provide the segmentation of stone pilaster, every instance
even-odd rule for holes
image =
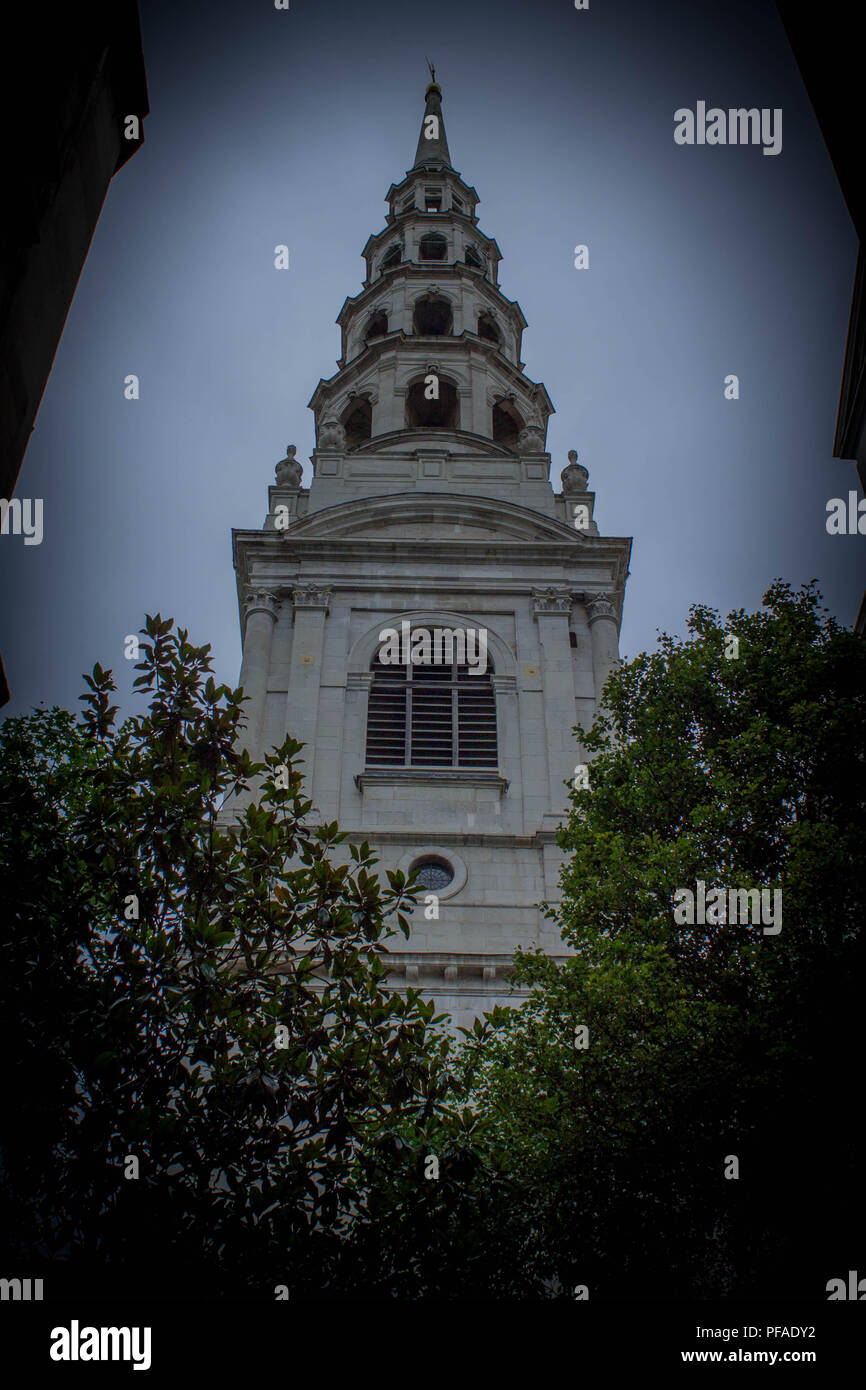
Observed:
[[[404,386],[395,386],[390,401],[390,406],[386,402],[386,410],[390,408],[390,416],[383,415],[383,424],[391,430],[402,430],[405,426],[406,400],[408,388]]]
[[[369,695],[373,677],[371,671],[357,672],[349,671],[346,678],[346,700],[345,737],[342,753],[342,777],[341,800],[348,796],[351,802],[360,805],[361,794],[354,779],[365,770],[366,762],[366,736]]]
[[[312,800],[316,738],[325,626],[331,594],[329,586],[313,582],[294,584],[291,592],[294,609],[294,626],[287,698],[286,722],[289,735],[307,745],[301,755],[305,794]]]
[[[269,752],[283,741],[286,735],[285,720],[285,694],[288,684],[293,633],[293,617],[290,603],[282,603],[278,614],[273,633],[270,656],[269,670],[260,738],[260,745],[263,752]]]
[[[484,435],[490,432],[491,408],[488,398],[489,365],[487,359],[478,348],[474,348],[469,358],[469,367],[472,390],[471,408],[472,416],[465,427],[473,430],[476,434]]]
[[[378,390],[371,396],[372,412],[372,422],[371,429],[373,438],[379,435],[402,427],[402,417],[398,422],[397,418],[394,391],[396,378],[396,362],[387,362],[378,371]]]
[[[279,606],[279,594],[265,587],[251,586],[246,597],[242,664],[239,683],[248,699],[244,707],[246,725],[243,737],[243,744],[254,759],[259,757],[273,634]]]
[[[596,701],[596,714],[600,708],[602,692],[608,676],[619,660],[618,645],[618,626],[616,605],[610,595],[600,594],[586,600],[586,610],[590,629],[592,649],[594,682]]]
[[[571,775],[575,757],[576,745],[572,730],[576,722],[574,680],[569,633],[573,595],[565,586],[546,586],[532,589],[533,615],[537,624],[542,666],[550,809],[555,816],[565,808],[567,794],[563,782]]]
[[[510,675],[494,674],[490,677],[496,704],[497,738],[500,751],[500,771],[510,786],[519,786],[521,774],[520,755],[520,729],[517,687],[515,677]],[[494,813],[502,814],[503,824],[518,831],[523,831],[522,816],[515,826],[513,802],[500,803],[497,799]]]

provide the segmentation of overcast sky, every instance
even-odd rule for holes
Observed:
[[[125,709],[132,676],[122,643],[150,611],[173,616],[214,648],[216,676],[234,684],[241,664],[230,528],[261,526],[274,464],[293,441],[309,482],[314,419],[306,405],[319,378],[332,376],[339,351],[338,309],[362,285],[364,241],[384,226],[384,192],[412,164],[423,110],[427,54],[436,64],[452,161],[481,196],[480,225],[502,248],[501,286],[528,318],[523,355],[528,376],[545,383],[556,410],[547,433],[555,487],[572,446],[589,469],[601,533],[635,537],[621,641],[624,656],[653,645],[657,627],[681,633],[690,602],[755,609],[772,578],[820,579],[828,607],[851,624],[863,585],[862,539],[825,534],[826,501],[855,487],[855,467],[831,456],[856,251],[855,235],[773,3],[687,0],[593,0],[587,13],[565,0],[296,0],[287,13],[262,0],[142,0],[142,24],[150,103],[144,145],[111,184],[25,458],[17,494],[44,499],[44,543],[26,548],[20,536],[0,539],[3,651],[15,714],[41,701],[77,708],[82,673],[98,660],[116,670]],[[673,139],[675,109],[703,102],[720,107],[783,108],[783,152],[772,158],[756,147],[679,147]],[[290,245],[291,270],[274,270],[275,244]],[[141,400],[124,400],[126,374],[140,376]],[[590,246],[590,269],[574,270],[575,244]],[[723,399],[726,374],[739,375],[740,400]]]

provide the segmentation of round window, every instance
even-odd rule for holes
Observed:
[[[414,862],[410,867],[417,881],[426,888],[434,891],[446,887],[453,881],[454,872],[450,864],[443,858],[428,856]]]

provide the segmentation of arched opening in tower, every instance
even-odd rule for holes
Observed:
[[[370,439],[372,434],[372,407],[369,399],[363,399],[353,403],[341,420],[345,431],[347,451],[356,448]]]
[[[501,347],[501,335],[498,327],[493,317],[486,313],[482,313],[478,319],[477,331],[479,337],[487,341],[494,343],[497,347]]]
[[[451,335],[453,326],[453,316],[451,306],[446,299],[429,296],[417,301],[414,308],[413,323],[413,330],[416,335],[427,336]]]
[[[466,247],[464,260],[466,264],[479,269],[483,269],[483,262],[480,254],[474,246],[470,245]]]
[[[388,317],[386,311],[380,310],[373,314],[370,319],[365,332],[365,338],[368,342],[373,339],[381,337],[386,335],[388,331]]]
[[[459,417],[457,390],[451,382],[438,377],[438,399],[428,399],[429,389],[422,380],[411,385],[407,394],[406,424],[409,429],[437,428],[457,430]]]
[[[441,261],[446,258],[447,250],[447,239],[439,233],[428,233],[423,236],[419,243],[419,259],[426,261]]]
[[[387,251],[381,263],[381,271],[383,272],[399,264],[402,257],[402,249],[399,243],[394,243]]]
[[[501,444],[510,449],[516,449],[518,437],[524,422],[521,416],[511,402],[504,400],[494,405],[492,415],[492,435],[494,442]]]

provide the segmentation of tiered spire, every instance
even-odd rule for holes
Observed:
[[[361,292],[346,299],[340,311],[341,351],[336,375],[318,383],[310,403],[316,417],[317,456],[344,455],[348,461],[335,473],[317,472],[317,497],[333,485],[338,492],[355,469],[354,453],[362,450],[366,467],[375,452],[437,447],[448,437],[453,449],[468,448],[473,454],[473,466],[484,472],[484,440],[496,461],[509,454],[536,459],[545,453],[547,419],[554,409],[543,386],[527,377],[521,359],[521,341],[526,322],[518,304],[500,290],[498,272],[501,254],[495,240],[479,227],[476,211],[479,196],[452,165],[442,114],[442,93],[431,66],[414,166],[385,194],[389,208],[384,228],[370,237],[362,250],[367,272]]]
[[[435,68],[430,66],[431,80],[425,91],[426,105],[413,168],[436,163],[452,168],[441,108],[442,91],[435,79]]]

